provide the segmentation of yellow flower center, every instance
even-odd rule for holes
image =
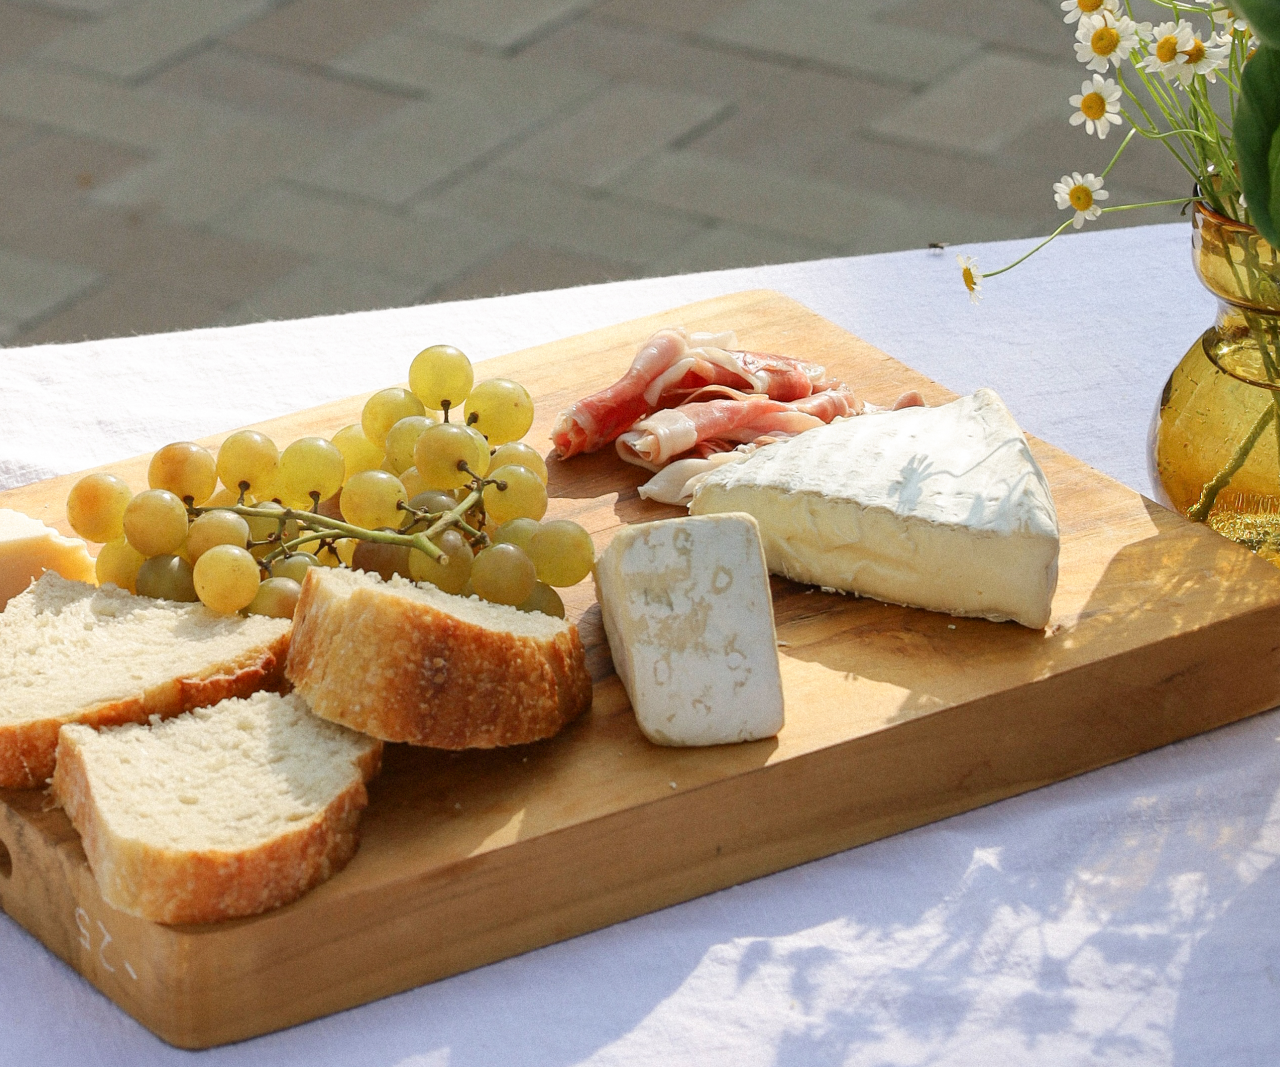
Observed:
[[[1091,37],[1091,49],[1097,56],[1110,56],[1120,45],[1120,35],[1114,27],[1104,26],[1096,30]]]
[[[1080,109],[1087,119],[1096,121],[1101,119],[1106,112],[1106,102],[1103,96],[1097,92],[1092,92],[1082,97]]]
[[[976,290],[977,285],[972,268],[969,265],[962,268],[962,275],[964,283],[968,291],[972,293]]]
[[[1183,53],[1187,57],[1188,65],[1193,65],[1199,62],[1205,58],[1206,52],[1204,43],[1195,38],[1190,48]]]
[[[1093,206],[1093,192],[1086,184],[1077,184],[1070,189],[1069,198],[1072,207],[1079,211],[1086,211]]]
[[[1155,50],[1156,56],[1161,63],[1167,64],[1174,61],[1178,52],[1178,44],[1177,37],[1172,34],[1161,39],[1157,44]]]
[[[1077,0],[1077,6],[1079,10],[1085,13],[1092,13],[1100,9],[1103,5],[1104,0]]]

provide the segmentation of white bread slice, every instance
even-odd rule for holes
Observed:
[[[356,850],[358,817],[368,801],[365,785],[380,769],[381,743],[316,719],[299,696],[262,692],[245,699],[232,699],[167,720],[98,731],[78,724],[61,729],[52,791],[80,834],[88,860],[106,902],[123,912],[165,924],[205,923],[256,914],[294,900],[344,866]]]
[[[48,572],[24,592],[10,600],[0,618],[0,789],[41,787],[53,773],[59,726],[72,721],[97,726],[146,721],[152,714],[164,717],[279,684],[289,637],[289,620],[217,615],[198,604],[181,604],[136,596],[112,586],[98,588]]]
[[[307,574],[295,614],[294,631],[285,674],[319,716],[385,740],[449,749],[482,748],[519,744],[550,737],[591,705],[592,689],[577,628],[562,619],[445,593],[430,585],[417,585],[398,577],[388,582],[364,571],[312,568]]]

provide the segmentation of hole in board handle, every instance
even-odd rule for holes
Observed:
[[[12,874],[12,859],[11,854],[4,841],[0,838],[0,879],[8,880]]]

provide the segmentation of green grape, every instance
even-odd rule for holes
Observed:
[[[320,437],[305,437],[292,442],[281,455],[275,488],[282,502],[287,506],[309,510],[319,501],[327,499],[339,491],[344,481],[345,463],[342,453],[335,445]]]
[[[492,543],[507,543],[514,544],[529,554],[529,546],[535,533],[539,527],[538,521],[530,518],[514,518],[503,523],[490,535]]]
[[[574,586],[590,573],[595,561],[594,546],[589,533],[580,525],[569,520],[551,520],[541,524],[533,535],[527,551],[535,565],[539,580],[551,586],[565,587]]]
[[[231,544],[246,548],[250,537],[250,525],[244,518],[227,510],[212,510],[200,515],[192,522],[188,532],[184,555],[192,564],[207,550],[218,544]]]
[[[187,536],[188,522],[186,507],[176,495],[164,489],[151,489],[138,494],[129,503],[124,512],[123,527],[126,538],[133,547],[148,558],[156,556],[177,553]]]
[[[95,572],[99,585],[113,584],[132,593],[136,591],[136,578],[139,570],[146,558],[121,537],[103,545],[96,559]]]
[[[275,618],[292,618],[302,589],[297,581],[288,577],[271,577],[261,582],[255,596],[245,609],[249,615],[260,615]]]
[[[356,545],[352,555],[351,564],[352,569],[379,574],[385,581],[396,575],[409,576],[409,546],[382,544],[376,542],[360,540]]]
[[[66,508],[68,521],[76,533],[87,541],[104,544],[119,539],[123,534],[123,516],[133,495],[126,483],[115,475],[104,473],[89,474],[77,481],[68,494]]]
[[[550,585],[540,581],[535,584],[534,592],[524,601],[517,606],[519,610],[527,612],[540,612],[546,615],[565,619],[565,609],[562,599]]]
[[[333,435],[332,442],[344,456],[344,482],[356,473],[364,470],[377,469],[383,461],[383,451],[366,437],[361,426],[357,424],[352,424],[343,428]]]
[[[399,474],[414,464],[414,448],[419,437],[426,428],[435,424],[434,420],[424,415],[403,417],[391,427],[386,436],[386,459],[393,473]]]
[[[207,607],[220,614],[232,614],[248,607],[258,592],[260,584],[260,572],[258,562],[245,548],[224,544],[212,547],[199,558],[193,570],[194,588],[200,600]]]
[[[470,360],[457,348],[447,345],[436,345],[423,350],[412,361],[409,371],[409,384],[412,391],[427,408],[438,411],[462,406],[472,388],[474,377]]]
[[[478,471],[481,464],[487,460],[487,448],[478,443],[477,436],[458,423],[443,423],[426,428],[418,439],[414,455],[416,467],[425,484],[434,489],[457,489],[471,481],[471,476],[459,468],[459,463],[464,462],[473,470]]]
[[[352,478],[343,489],[341,504],[343,520],[350,524],[370,530],[384,528],[398,529],[408,514],[399,508],[400,503],[407,502],[408,494],[401,481],[392,474],[382,471],[364,471]]]
[[[437,515],[443,512],[452,511],[459,503],[451,493],[438,490],[424,490],[413,496],[409,502],[409,506],[415,510]],[[427,529],[426,520],[421,520],[414,526],[418,529]]]
[[[514,606],[523,602],[533,593],[537,580],[535,567],[524,551],[512,544],[497,544],[483,550],[475,556],[471,570],[470,580],[476,594],[486,601]]]
[[[490,460],[490,467],[495,469],[504,465],[513,464],[524,466],[536,474],[545,487],[548,482],[548,470],[543,458],[533,447],[521,442],[509,442],[497,448],[493,453]]]
[[[217,474],[225,487],[236,491],[247,486],[246,492],[261,500],[272,496],[279,460],[279,451],[271,439],[256,431],[242,430],[230,435],[219,448],[216,465]]]
[[[283,532],[278,518],[254,516],[246,519],[250,533],[250,539],[255,542],[270,542],[265,544],[257,544],[250,550],[258,559],[273,550],[281,541],[288,542],[299,536],[299,528],[296,520],[290,519],[283,524]],[[255,509],[270,512],[276,515],[282,515],[286,509],[280,504],[274,501],[267,501],[253,505]]]
[[[489,444],[482,434],[471,427],[467,427],[468,432],[473,436],[478,458],[477,462],[470,466],[476,475],[485,476],[491,465],[491,458]]]
[[[138,595],[159,599],[189,603],[197,600],[193,579],[193,567],[188,561],[177,555],[162,555],[146,560],[137,571],[135,590]]]
[[[399,477],[411,500],[427,489],[424,481],[418,473],[416,466],[410,466],[400,473]]]
[[[483,491],[483,500],[488,517],[493,522],[500,524],[517,517],[525,517],[537,520],[545,514],[547,506],[546,488],[532,471],[520,465],[507,465],[489,473],[488,477],[504,484],[506,489],[501,489],[495,484],[486,485]]]
[[[166,445],[154,453],[148,468],[148,480],[150,488],[168,490],[188,503],[199,506],[209,499],[217,488],[217,474],[215,458],[208,450],[192,442],[179,442]]]
[[[317,557],[309,552],[293,552],[276,560],[271,565],[270,569],[272,577],[291,578],[300,585],[305,578],[307,570],[319,564]]]
[[[414,394],[403,388],[393,387],[376,392],[366,403],[362,411],[361,425],[367,439],[379,448],[383,448],[388,431],[399,420],[408,416],[425,414],[424,405]]]
[[[497,446],[518,440],[526,434],[532,425],[534,410],[533,400],[527,390],[518,383],[507,379],[496,378],[480,382],[472,390],[466,401],[465,424],[474,427],[488,439],[490,445]]]
[[[432,539],[448,558],[448,562],[442,565],[423,552],[411,550],[409,558],[410,575],[414,581],[431,583],[447,593],[460,594],[467,584],[471,574],[473,562],[472,550],[463,535],[455,529],[447,529]]]

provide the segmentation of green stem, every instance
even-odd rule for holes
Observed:
[[[1125,137],[1121,144],[1106,167],[1098,177],[1104,179],[1114,166],[1127,146],[1138,131],[1137,127],[1133,127]]]
[[[1257,441],[1276,416],[1276,405],[1272,404],[1266,407],[1246,436],[1239,444],[1225,466],[1203,487],[1199,500],[1186,514],[1191,521],[1204,522],[1212,509],[1218,495],[1226,486],[1237,471],[1243,466]]]
[[[1074,221],[1074,216],[1068,219],[1051,234],[1028,252],[1009,264],[997,270],[983,273],[978,276],[984,279],[994,277],[1014,268],[1044,247],[1064,231]]]

